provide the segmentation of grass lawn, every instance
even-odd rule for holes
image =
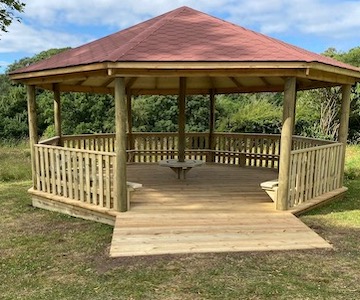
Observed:
[[[283,299],[360,299],[360,147],[351,146],[348,152],[346,170],[347,174],[346,185],[350,188],[345,200],[334,202],[305,215],[300,218],[323,237],[334,245],[334,250],[287,251],[273,252],[205,254],[177,255],[110,259],[108,255],[112,232],[112,227],[33,208],[27,190],[30,186],[29,154],[27,148],[1,147],[0,152],[0,299],[91,299]]]

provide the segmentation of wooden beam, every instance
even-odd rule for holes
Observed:
[[[9,75],[12,80],[17,80],[26,83],[25,79],[33,79],[37,80],[41,77],[71,75],[75,73],[94,72],[100,71],[104,73],[104,77],[108,77],[108,69],[112,67],[112,74],[122,76],[129,75],[134,75],[138,70],[144,76],[149,76],[153,72],[167,76],[166,71],[171,71],[173,75],[177,77],[182,76],[190,76],[183,72],[187,70],[192,70],[209,73],[206,69],[211,70],[226,70],[224,77],[229,75],[232,70],[238,69],[238,74],[233,76],[242,76],[243,73],[246,77],[251,73],[254,77],[258,72],[260,76],[267,76],[260,74],[259,70],[263,69],[268,71],[267,73],[273,76],[297,76],[293,73],[299,71],[305,76],[308,72],[311,76],[311,70],[316,70],[334,75],[343,75],[354,82],[360,78],[359,72],[355,70],[332,66],[316,62],[224,62],[134,62],[117,62],[115,63],[105,62],[103,63],[97,63],[80,66],[69,67],[31,72],[12,74]],[[291,73],[284,73],[287,69]],[[333,75],[331,81],[335,79]]]
[[[131,89],[134,84],[138,78],[136,77],[133,77],[129,78],[129,79],[126,84],[126,88],[127,90]]]
[[[260,76],[259,77],[260,81],[266,86],[271,86],[271,84],[267,79],[266,77]]]
[[[274,86],[248,86],[240,88],[236,87],[226,88],[213,88],[216,94],[248,93],[255,92],[279,92],[283,91],[283,85],[278,85]],[[114,89],[109,87],[74,86],[67,85],[61,85],[61,92],[84,92],[102,94],[107,94],[114,95]],[[178,88],[153,89],[149,88],[144,89],[142,88],[138,88],[134,89],[127,89],[133,96],[142,95],[178,95]],[[316,83],[313,85],[300,85],[298,90],[313,89],[311,88],[338,86],[338,84],[326,83]],[[203,88],[197,88],[187,89],[187,95],[201,95],[208,94],[209,90],[208,86]],[[42,88],[48,90],[52,90],[52,84],[48,84],[46,85],[37,85],[38,88]]]
[[[79,86],[65,85],[61,85],[61,90],[64,92],[84,92],[89,93],[108,94],[112,94],[114,93],[114,89],[112,88],[102,87],[84,86],[85,85]],[[39,85],[39,87],[42,87],[46,89],[49,89],[49,86],[43,85]]]
[[[355,83],[355,79],[354,78],[343,75],[336,73],[327,72],[323,70],[312,69],[311,68],[305,78],[312,79],[316,81],[325,82],[329,82],[347,85],[345,84],[350,84],[350,85]]]
[[[114,79],[115,85],[115,115],[116,135],[115,150],[116,154],[115,175],[116,187],[115,196],[115,209],[121,212],[124,212],[128,210],[127,199],[127,187],[126,180],[127,182],[126,167],[127,158],[126,151],[126,116],[127,118],[126,109],[125,79],[126,78],[120,77]]]
[[[80,80],[73,84],[74,85],[81,86],[86,82],[88,78],[84,80]]]
[[[109,87],[107,86],[114,81],[114,78],[111,78],[107,79],[102,85],[101,83],[101,87],[105,88]]]
[[[206,77],[208,78],[208,81],[210,86],[212,90],[215,90],[216,88],[215,77],[210,76]]]
[[[31,155],[32,169],[32,175],[33,187],[36,191],[37,187],[37,178],[36,169],[35,146],[38,142],[37,122],[36,101],[35,86],[27,86],[27,96],[28,112],[29,134],[29,139]]]
[[[238,88],[237,87],[227,88],[220,88],[212,89],[218,94],[225,94],[240,93],[263,92],[280,92],[284,90],[283,85],[279,85],[277,86],[273,86],[269,87],[263,86],[258,86]],[[140,88],[136,89],[131,89],[131,94],[134,95],[178,95],[179,90],[175,88],[157,89],[158,90],[152,89],[147,88],[145,89]],[[201,95],[208,94],[210,88],[191,88],[187,89],[187,95]]]
[[[61,100],[60,93],[59,84],[53,84],[54,102],[54,119],[55,135],[58,136],[59,136],[60,140],[59,141],[59,145],[62,145],[62,128],[61,105]]]
[[[234,77],[230,76],[229,79],[237,86],[235,87],[241,88],[244,86]]]
[[[185,147],[186,139],[185,135],[186,113],[185,109],[186,101],[186,78],[184,77],[180,77],[179,80],[179,88],[178,105],[179,109],[178,124],[178,135],[179,133],[178,140],[178,158],[179,162],[184,162],[185,160]]]
[[[343,184],[343,180],[345,161],[345,154],[347,141],[348,131],[349,115],[350,111],[351,95],[351,85],[343,85],[342,88],[342,99],[341,106],[340,125],[339,130],[338,141],[343,144],[342,155],[341,160],[341,164],[340,164],[342,172],[341,171],[342,177],[341,176],[340,188]]]
[[[210,102],[209,111],[209,149],[211,150],[215,150],[215,140],[213,134],[214,136],[215,126],[215,95],[214,90],[210,90],[209,97]],[[209,158],[210,162],[214,162],[214,155],[212,151]]]
[[[276,209],[281,210],[288,210],[289,183],[290,155],[291,155],[293,127],[295,114],[294,115],[295,110],[296,88],[296,78],[291,77],[286,79],[284,91],[283,117],[283,121],[281,135],[280,147],[279,176],[278,195],[276,203]]]
[[[107,76],[107,68],[108,63],[94,63],[96,64],[91,64],[80,66],[69,67],[46,70],[43,70],[24,73],[10,74],[9,73],[9,77],[13,80],[21,80],[28,79],[33,80],[36,78],[38,80],[42,78],[48,78],[51,76],[59,76],[62,78],[69,75],[73,78],[79,78],[87,73],[86,76],[89,73],[98,73],[103,75],[101,76]]]

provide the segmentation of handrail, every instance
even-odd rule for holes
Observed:
[[[59,142],[60,138],[60,136],[54,136],[54,137],[43,140],[38,143],[38,144],[45,145],[53,145],[54,143],[57,144]]]
[[[293,150],[292,149],[291,154],[294,154],[305,153],[309,151],[313,151],[318,150],[330,148],[340,146],[338,145],[342,145],[342,143],[334,142],[330,143],[332,144],[328,144],[319,146],[311,147],[303,149]]]
[[[97,151],[92,150],[88,150],[72,148],[70,150],[75,153],[83,153],[105,155],[111,156],[115,156],[117,155],[113,152]],[[65,149],[67,150],[70,148],[59,147],[61,146],[51,145],[42,144],[38,143],[40,144],[35,144],[35,146],[41,147],[43,148],[63,150]]]

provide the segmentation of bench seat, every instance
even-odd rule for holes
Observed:
[[[274,180],[267,181],[260,184],[261,188],[265,191],[274,202],[276,202],[277,198],[278,184],[278,179],[274,179]]]

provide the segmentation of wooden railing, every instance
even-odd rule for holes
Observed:
[[[242,157],[237,157],[237,153],[243,154],[244,158],[244,166],[278,168],[280,136],[278,135],[262,134],[248,134],[244,133],[240,134],[234,133],[214,133],[215,143],[215,162],[227,164],[243,164],[241,161]]]
[[[341,178],[342,174],[341,165],[341,161],[343,146],[341,143],[329,143],[331,144],[298,150],[291,150],[289,184],[289,198],[288,207],[291,208],[316,197],[341,187]]]
[[[186,159],[198,159],[216,163],[258,167],[278,168],[278,164],[280,151],[280,135],[262,134],[234,133],[214,133],[212,145],[210,145],[209,137],[209,133],[186,133]],[[177,158],[178,137],[177,133],[149,133],[137,132],[131,134],[131,143],[129,137],[127,145],[129,161],[140,163],[154,163],[166,159]],[[65,148],[69,148],[107,152],[115,152],[115,134],[90,134],[84,135],[62,136],[61,142]],[[294,136],[292,148],[295,150],[304,149],[329,144],[334,142],[327,141],[298,136]],[[59,139],[49,139],[46,144],[54,145]]]
[[[186,159],[199,159],[217,163],[241,165],[262,167],[277,168],[279,155],[279,140],[280,136],[276,135],[258,134],[217,133],[213,135],[213,141],[211,146],[208,133],[186,133]],[[130,151],[132,153],[134,162],[157,162],[164,159],[177,158],[177,133],[133,133],[132,137],[134,141],[134,150]]]
[[[114,209],[113,193],[114,189],[113,168],[115,161],[115,154],[110,152],[103,152],[87,150],[66,148],[59,147],[41,144],[36,144],[35,149],[36,173],[37,177],[36,190],[59,196],[61,196],[75,200],[109,209]]]
[[[110,209],[114,208],[113,192],[114,188],[113,167],[115,163],[115,134],[84,135],[55,137],[41,142],[35,146],[36,169],[37,179],[37,190]],[[341,182],[341,170],[342,144],[334,142],[294,136],[290,160],[288,208],[291,208],[330,191],[340,188]],[[209,133],[186,133],[186,159],[198,159],[216,163],[244,166],[272,168],[277,169],[279,165],[280,143],[280,135],[236,133],[215,133],[210,142]],[[154,163],[164,159],[177,158],[178,138],[177,133],[136,133],[128,136],[127,150],[129,162],[142,163]]]
[[[280,136],[267,134],[227,133],[214,133],[212,145],[210,145],[209,137],[209,133],[186,133],[186,158],[203,160],[209,162],[246,166],[276,168],[278,167]],[[137,132],[131,134],[131,143],[129,135],[127,144],[128,154],[128,160],[137,163],[154,163],[166,159],[177,158],[178,138],[178,133],[143,133]],[[115,151],[115,134],[91,134],[89,135],[63,136],[61,140],[65,148],[70,148],[87,150],[111,152]],[[130,145],[134,145],[132,149]]]

